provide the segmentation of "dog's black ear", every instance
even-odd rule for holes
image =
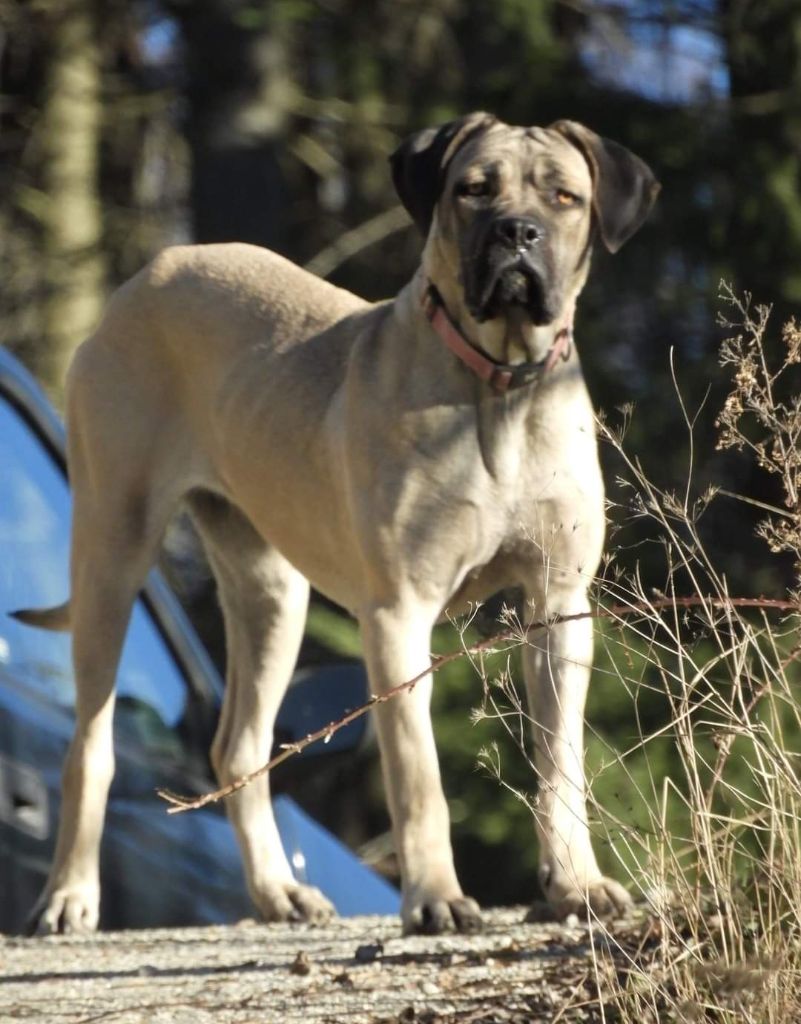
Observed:
[[[448,165],[459,148],[471,137],[497,121],[493,116],[482,112],[476,112],[447,123],[438,128],[425,129],[406,138],[390,157],[391,170],[395,188],[401,201],[424,236],[428,235],[436,203],[440,195]]]
[[[593,180],[593,205],[601,238],[607,249],[614,253],[642,226],[659,192],[661,186],[646,163],[620,144],[600,136],[581,124],[568,120],[561,120],[550,125],[550,129],[557,131],[581,151],[589,165]]]

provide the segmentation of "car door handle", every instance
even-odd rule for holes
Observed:
[[[46,839],[49,832],[49,804],[47,787],[42,776],[30,767],[14,760],[0,756],[0,821],[40,840]]]

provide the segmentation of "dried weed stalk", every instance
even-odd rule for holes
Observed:
[[[609,746],[589,785],[596,844],[611,851],[647,909],[638,926],[607,929],[588,919],[597,995],[585,1019],[626,1024],[669,1021],[783,1024],[801,1019],[801,707],[799,700],[798,594],[784,595],[793,611],[782,619],[762,608],[750,611],[729,596],[725,574],[705,548],[701,520],[719,490],[695,486],[692,418],[676,388],[689,438],[687,482],[677,494],[657,486],[626,448],[624,431],[601,421],[600,436],[616,449],[621,466],[617,520],[647,519],[664,555],[665,584],[658,594],[647,589],[638,576],[622,573],[611,557],[595,593],[615,624],[599,630],[598,672],[612,673],[639,710],[656,693],[670,708],[661,728],[642,728],[623,752]],[[721,349],[721,366],[734,369],[732,390],[718,418],[719,448],[741,451],[781,482],[782,504],[775,506],[737,494],[767,513],[758,531],[774,552],[790,552],[801,568],[801,397],[789,389],[792,367],[801,361],[801,329],[793,320],[783,328],[781,354],[771,360],[767,308],[753,307],[724,286],[722,297],[728,315],[720,321],[731,333]],[[501,719],[518,749],[525,746],[518,719],[526,714],[505,671],[494,687],[486,687],[483,713]],[[643,808],[647,819],[632,828],[594,798],[606,771],[616,772],[629,799]],[[667,737],[677,753],[680,769],[667,774],[651,752]],[[484,752],[483,764],[503,782],[500,755],[495,747]],[[538,801],[518,792],[536,816]],[[526,643],[543,642],[529,633]]]
[[[719,325],[734,333],[722,343],[720,364],[734,368],[733,387],[717,420],[719,431],[718,448],[752,452],[760,468],[778,477],[783,493],[784,508],[770,507],[758,530],[773,552],[788,551],[796,555],[797,571],[801,570],[798,554],[801,549],[801,394],[789,380],[792,367],[801,363],[801,328],[793,318],[784,325],[781,334],[782,345],[779,359],[771,359],[766,346],[766,334],[771,307],[761,306],[752,307],[750,294],[739,299],[727,284],[721,283],[721,299],[728,312],[719,316]]]

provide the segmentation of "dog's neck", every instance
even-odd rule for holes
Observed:
[[[417,288],[422,312],[442,342],[460,362],[499,395],[532,384],[549,374],[561,362],[569,359],[572,351],[572,333],[573,305],[560,324],[539,330],[546,337],[537,339],[545,349],[541,359],[531,360],[517,357],[500,359],[466,336],[460,326],[454,321],[438,288],[425,278]],[[504,332],[508,338],[519,325],[508,323]],[[511,345],[507,343],[504,347],[508,354]]]

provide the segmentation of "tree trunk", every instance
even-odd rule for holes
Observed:
[[[287,230],[289,199],[279,158],[285,147],[285,125],[291,85],[284,57],[283,33],[273,22],[270,4],[255,5],[248,0],[207,0],[202,5],[176,0],[170,7],[180,23],[186,46],[188,115],[187,133],[191,154],[191,199],[194,241],[199,242],[246,241],[291,253]]]
[[[66,0],[53,10],[48,28],[50,43],[42,123],[43,153],[43,182],[46,195],[43,248],[47,289],[45,316],[45,340],[38,369],[47,386],[57,395],[62,387],[65,370],[77,345],[91,332],[99,318],[104,297],[104,264],[101,242],[102,217],[98,193],[98,147],[101,115],[100,64],[94,9],[91,0]]]

